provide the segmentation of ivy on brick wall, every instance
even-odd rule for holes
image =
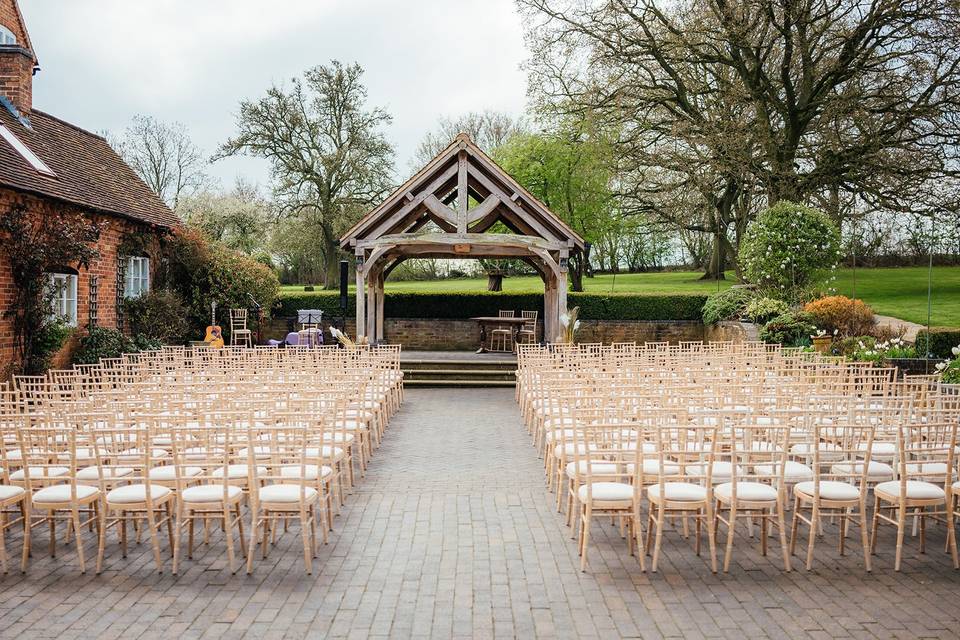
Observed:
[[[385,299],[385,315],[389,318],[419,318],[464,319],[472,317],[496,315],[498,310],[537,310],[543,313],[543,294],[530,293],[460,292],[428,293],[387,292]],[[650,294],[616,294],[570,293],[568,297],[569,307],[580,306],[580,318],[587,320],[635,320],[644,321],[667,320],[699,321],[706,296],[685,294],[668,295]],[[317,291],[313,292],[286,292],[280,295],[281,316],[294,316],[299,309],[322,309],[327,316],[339,317],[340,312],[338,291]],[[355,314],[355,297],[352,293],[348,298],[347,316]]]
[[[57,319],[50,316],[51,293],[48,274],[60,267],[87,267],[99,254],[95,246],[102,230],[102,224],[94,222],[81,214],[63,211],[55,218],[31,215],[23,205],[15,205],[0,215],[0,241],[6,253],[14,286],[9,306],[3,310],[4,316],[12,321],[16,359],[13,372],[42,373],[49,365],[49,357],[61,347],[70,332],[61,329]]]

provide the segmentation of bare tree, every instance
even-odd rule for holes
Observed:
[[[673,193],[694,194],[700,222],[682,228],[714,235],[714,253],[707,271],[719,274],[760,199],[769,203],[784,198],[820,205],[840,221],[850,208],[862,206],[903,211],[932,211],[957,208],[957,153],[960,148],[960,47],[958,5],[950,0],[806,0],[720,0],[667,2],[652,0],[519,0],[529,19],[531,93],[545,109],[591,109],[623,125],[619,149],[623,164],[624,198],[639,210],[675,219],[664,206]]]
[[[245,154],[268,159],[271,165],[275,197],[282,213],[300,217],[304,222],[319,228],[325,261],[326,285],[331,288],[337,280],[339,235],[361,216],[365,209],[382,199],[393,185],[393,149],[380,129],[392,119],[382,108],[366,109],[367,92],[361,81],[363,70],[358,64],[345,65],[333,60],[330,65],[318,66],[293,80],[290,87],[274,86],[258,101],[242,101],[237,122],[238,134],[220,146],[217,158]]]
[[[205,190],[182,199],[177,212],[187,224],[199,228],[211,239],[222,242],[231,248],[249,254],[267,249],[271,227],[275,217],[272,205],[258,190],[256,186],[239,178],[229,192]]]
[[[489,110],[481,112],[470,112],[457,118],[441,118],[435,130],[426,134],[417,149],[411,161],[411,170],[417,170],[450,144],[454,137],[462,132],[467,133],[475,143],[488,153],[503,145],[511,136],[526,131],[526,124],[522,118],[516,118],[507,113]]]
[[[146,115],[136,115],[129,126],[119,136],[107,135],[107,140],[124,160],[130,165],[151,189],[172,209],[177,209],[183,197],[193,195],[205,186],[208,178],[205,172],[208,162],[204,154],[192,141],[184,124],[176,122],[165,123]]]

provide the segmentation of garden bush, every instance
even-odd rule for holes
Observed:
[[[755,291],[742,287],[734,287],[722,292],[709,296],[703,306],[702,311],[702,319],[705,324],[712,324],[723,321],[738,319],[744,315],[748,305],[756,296]]]
[[[94,364],[105,358],[116,358],[125,353],[131,353],[137,350],[132,340],[119,331],[102,327],[94,327],[84,336],[80,338],[78,348],[73,355],[73,364]]]
[[[496,315],[499,309],[532,310],[543,312],[543,294],[536,293],[462,292],[437,293],[387,292],[385,299],[385,314],[387,318],[421,318],[466,319],[473,317]],[[569,293],[568,307],[580,306],[580,317],[584,320],[677,320],[695,321],[700,319],[706,296],[681,294],[667,295]],[[313,292],[291,292],[280,294],[280,316],[294,316],[298,309],[321,309],[328,316],[340,316],[339,294],[333,290]],[[347,315],[353,315],[355,308],[355,295],[349,294]]]
[[[759,324],[764,324],[773,318],[788,312],[790,309],[789,305],[784,301],[768,297],[757,297],[749,301],[744,312],[745,317],[752,322]]]
[[[188,310],[181,296],[175,292],[165,288],[156,288],[141,297],[125,300],[124,308],[131,332],[136,336],[157,340],[162,344],[183,344],[192,339],[197,339],[190,334],[191,328],[187,319]]]
[[[186,319],[189,325],[189,333],[199,339],[203,336],[203,329],[209,324],[211,302],[216,301],[218,309],[222,312],[218,317],[227,335],[226,308],[251,308],[250,296],[261,305],[266,317],[279,293],[279,280],[272,269],[220,243],[210,241],[198,230],[186,228],[176,231],[168,240],[165,250],[168,263],[164,279],[160,284],[174,291],[182,297],[187,309]]]
[[[870,333],[874,325],[874,316],[872,310],[862,300],[849,298],[844,296],[829,296],[807,303],[804,307],[804,311],[810,315],[818,328],[829,333],[836,332],[844,336],[850,336]]]
[[[922,329],[918,332],[915,343],[917,352],[922,356],[928,354],[934,358],[952,358],[952,349],[960,344],[960,328],[938,327],[932,327],[929,331]]]
[[[836,224],[823,212],[796,203],[782,201],[762,212],[747,228],[740,245],[739,261],[748,280],[780,297],[795,299],[806,289],[823,278],[824,274],[835,267],[840,257],[841,237]]]
[[[71,326],[57,322],[45,322],[36,332],[33,338],[34,342],[29,361],[25,364],[24,371],[27,375],[36,375],[44,373],[49,369],[53,356],[64,346],[74,330]]]
[[[759,336],[762,341],[774,344],[780,344],[786,347],[795,347],[806,346],[811,343],[811,336],[815,329],[812,318],[804,312],[789,312],[779,315],[768,322],[759,330]]]

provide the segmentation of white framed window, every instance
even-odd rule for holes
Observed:
[[[128,298],[136,298],[141,296],[148,292],[150,288],[150,272],[149,257],[135,256],[127,259],[125,278],[124,295]]]
[[[0,45],[16,45],[17,41],[16,36],[8,29],[0,24]]]
[[[49,283],[51,295],[51,317],[70,326],[77,327],[78,278],[77,274],[59,273],[49,274]]]

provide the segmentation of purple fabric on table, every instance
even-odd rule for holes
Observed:
[[[284,343],[273,339],[269,339],[267,344],[270,346],[274,346],[275,347],[280,345]]]
[[[291,332],[287,334],[285,340],[286,344],[290,345],[295,346],[299,345],[299,341],[300,335],[296,332]]]

